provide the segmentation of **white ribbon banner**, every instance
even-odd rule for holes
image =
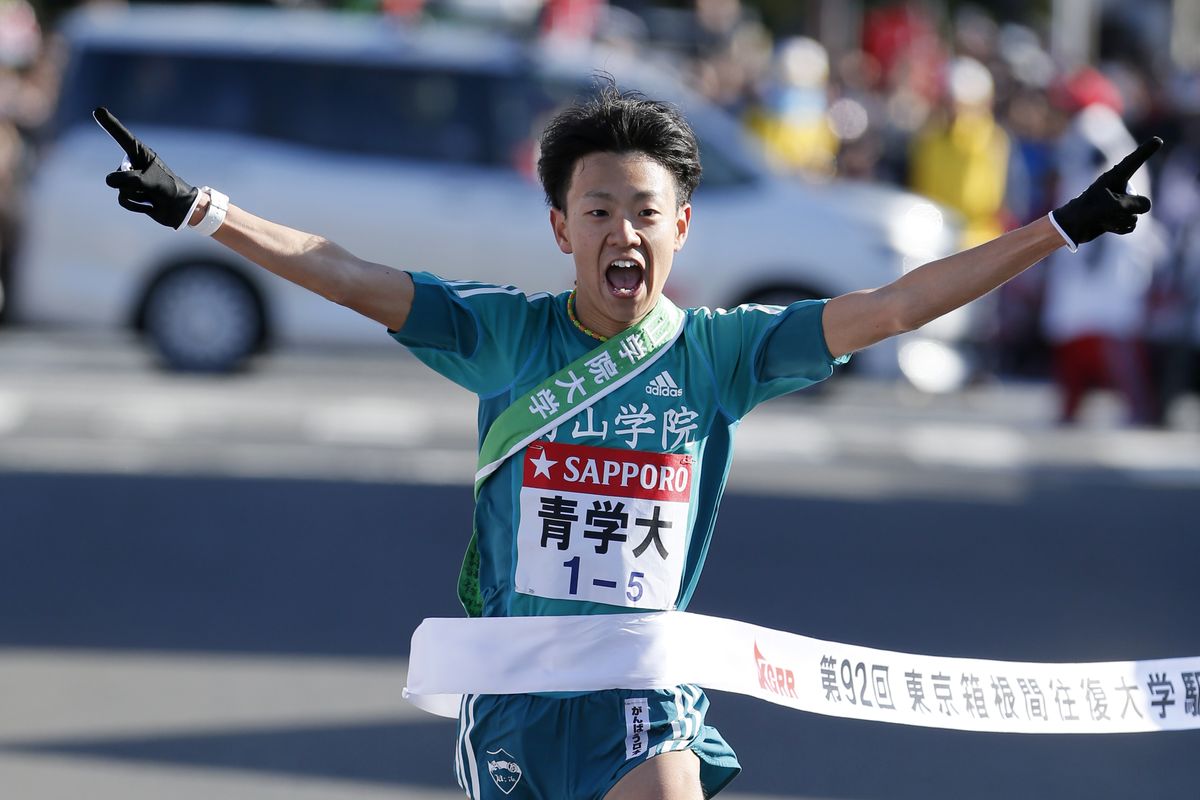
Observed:
[[[667,689],[684,683],[742,694],[805,711],[839,717],[958,730],[1021,733],[1127,733],[1200,728],[1200,657],[1118,662],[1034,663],[916,655],[824,641],[736,621],[682,612],[545,617],[426,619],[413,635],[405,697],[421,709],[450,718],[458,715],[460,695],[595,691],[614,688]]]

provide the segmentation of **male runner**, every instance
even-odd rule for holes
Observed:
[[[986,293],[1065,244],[1073,248],[1108,231],[1128,233],[1151,202],[1126,190],[1129,178],[1162,142],[1153,138],[1053,215],[980,246],[911,271],[891,284],[822,301],[720,310],[675,308],[662,294],[676,254],[686,242],[691,220],[690,197],[701,175],[696,139],[684,118],[670,106],[609,87],[558,114],[542,136],[539,172],[548,199],[553,236],[576,267],[576,289],[553,296],[399,270],[357,258],[332,242],[253,216],[207,186],[198,190],[177,177],[104,108],[94,115],[127,153],[131,167],[106,176],[121,205],[175,229],[189,224],[266,269],[376,320],[429,366],[480,395],[481,468],[476,485],[475,531],[463,567],[460,595],[471,616],[584,615],[686,608],[700,574],[730,462],[733,433],[739,419],[760,402],[826,378],[856,350],[917,327]],[[696,799],[719,792],[740,770],[734,752],[704,719],[708,701],[698,686],[663,691],[638,688],[565,694],[466,695],[461,705],[455,766],[460,786],[471,798]]]

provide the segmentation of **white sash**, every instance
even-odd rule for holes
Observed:
[[[635,614],[541,617],[426,619],[413,634],[405,698],[426,711],[448,717],[458,716],[460,695],[591,691],[616,688],[665,689],[686,683],[743,694],[801,710],[833,716],[959,730],[1024,733],[1118,733],[1200,728],[1200,657],[1136,661],[1077,663],[1030,663],[915,655],[824,641],[731,620],[676,611]]]

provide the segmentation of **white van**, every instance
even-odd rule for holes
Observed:
[[[269,218],[329,237],[361,256],[396,266],[538,290],[563,290],[573,282],[572,264],[554,245],[543,195],[534,176],[536,135],[552,110],[589,90],[596,69],[614,74],[620,84],[681,105],[701,139],[704,178],[694,198],[694,227],[665,290],[680,305],[722,306],[832,295],[887,283],[909,268],[952,251],[958,237],[957,222],[927,200],[895,189],[847,182],[818,186],[780,179],[765,170],[735,121],[687,90],[667,67],[587,48],[563,52],[476,30],[439,27],[406,28],[380,17],[309,11],[184,5],[86,9],[67,18],[62,29],[70,57],[43,161],[30,187],[26,244],[15,271],[13,315],[21,323],[134,328],[144,332],[173,368],[227,371],[270,343],[389,342],[377,325],[254,267],[204,237],[163,229],[121,209],[102,180],[122,155],[89,117],[94,106],[107,106],[186,180],[220,187],[239,205]],[[971,312],[963,309],[915,333],[862,352],[851,363],[872,375],[904,375],[923,388],[952,389],[965,379]]]

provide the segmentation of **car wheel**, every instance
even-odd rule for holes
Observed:
[[[166,273],[152,285],[145,298],[141,316],[143,330],[171,368],[184,371],[226,372],[239,368],[258,347],[263,338],[264,321],[261,303],[253,287],[241,276],[229,269],[213,265],[197,264],[176,268]]]

